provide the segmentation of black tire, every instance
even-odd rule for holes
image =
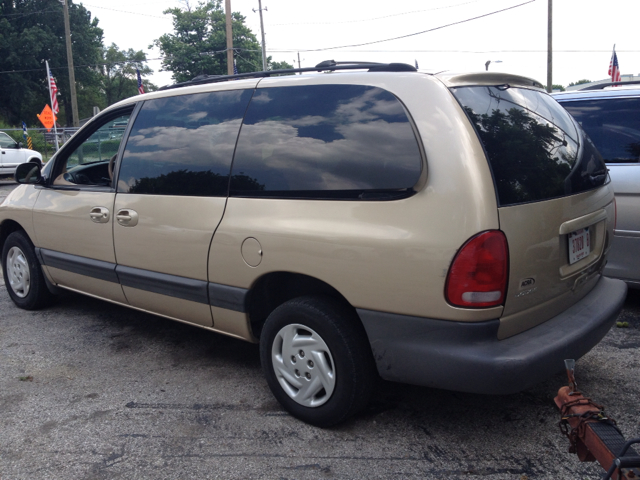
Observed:
[[[290,414],[310,424],[321,427],[328,427],[344,421],[364,408],[368,403],[377,378],[377,373],[367,335],[354,310],[350,307],[332,298],[315,296],[307,296],[290,300],[274,310],[267,319],[261,334],[260,343],[261,362],[269,387],[276,398]],[[304,394],[312,395],[305,399]]]
[[[7,290],[12,300],[18,307],[28,310],[34,310],[42,308],[50,304],[54,297],[47,287],[41,266],[37,259],[33,245],[25,233],[17,231],[10,234],[6,240],[2,252],[2,266],[4,279]]]

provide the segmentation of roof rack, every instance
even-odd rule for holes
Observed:
[[[319,63],[313,67],[271,70],[229,75],[199,75],[191,80],[161,87],[159,90],[164,90],[196,85],[206,84],[245,78],[257,78],[268,77],[276,75],[310,72],[316,72],[346,70],[366,69],[370,72],[415,72],[418,70],[411,65],[403,63],[386,63],[364,62],[337,62],[333,60],[330,60]]]
[[[597,90],[604,89],[605,87],[618,86],[632,85],[636,84],[640,84],[640,81],[621,81],[617,82],[610,82],[593,85],[584,88],[576,91],[580,91]]]

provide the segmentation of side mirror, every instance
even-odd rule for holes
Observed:
[[[43,184],[43,178],[41,174],[41,168],[39,164],[30,162],[18,165],[15,172],[15,182],[22,184]]]
[[[23,148],[23,146],[22,142],[17,142],[17,144],[16,148],[19,149]]]

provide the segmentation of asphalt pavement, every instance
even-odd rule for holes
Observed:
[[[339,427],[321,430],[290,417],[273,398],[262,375],[257,346],[200,329],[72,293],[64,293],[54,306],[33,313],[15,308],[0,280],[0,479],[298,479],[457,479],[572,480],[599,479],[604,471],[595,463],[580,463],[575,455],[567,453],[568,441],[558,429],[559,414],[552,400],[559,388],[567,383],[561,372],[527,391],[507,396],[472,395],[386,382],[380,383],[368,410]],[[640,436],[640,291],[630,291],[620,320],[629,323],[627,328],[614,327],[596,348],[577,362],[576,371],[579,388],[607,409],[627,438]],[[0,181],[0,201],[10,188]]]

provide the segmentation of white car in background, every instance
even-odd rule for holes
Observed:
[[[16,141],[6,133],[0,131],[0,176],[5,175],[13,175],[17,166],[20,164],[28,162],[37,163],[42,167],[42,156],[39,152],[25,148],[23,148],[21,143]]]

